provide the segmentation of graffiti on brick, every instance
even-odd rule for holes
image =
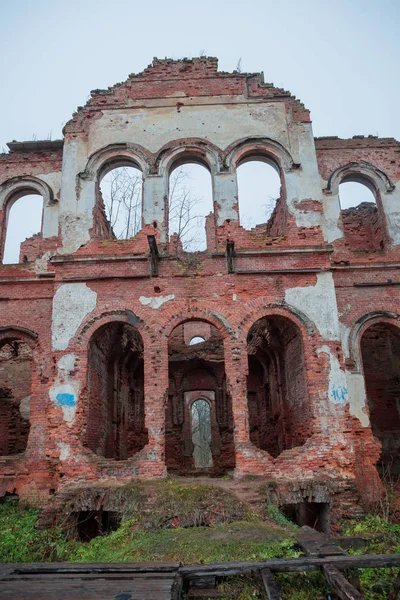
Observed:
[[[347,402],[348,398],[348,390],[345,386],[332,384],[330,391],[330,395],[331,399],[334,403],[343,403]]]
[[[139,467],[114,468],[108,467],[102,467],[100,470],[100,478],[106,478],[110,477],[114,478],[131,477],[138,477],[139,473]]]
[[[74,395],[69,393],[58,393],[56,396],[57,403],[61,406],[68,407],[74,407],[76,404],[76,400]]]

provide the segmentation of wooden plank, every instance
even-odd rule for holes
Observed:
[[[269,600],[281,600],[280,590],[276,581],[270,569],[265,568],[260,571],[267,594]]]
[[[222,576],[227,576],[247,573],[265,568],[269,568],[273,572],[291,572],[314,571],[319,570],[320,567],[327,564],[331,564],[339,569],[356,568],[381,568],[400,567],[400,554],[385,554],[381,555],[368,555],[313,557],[304,557],[289,559],[274,559],[263,561],[234,561],[222,563],[213,563],[201,565],[189,565],[180,567],[179,573],[185,577],[200,577],[205,575]]]
[[[171,596],[171,600],[180,600],[182,599],[183,587],[183,579],[181,575],[176,575],[173,582]]]
[[[323,565],[321,569],[325,577],[333,589],[341,600],[364,600],[364,596],[350,584],[340,571],[335,567],[329,564],[327,565]]]
[[[5,568],[11,568],[16,573],[55,573],[84,573],[123,572],[127,573],[146,572],[177,572],[180,565],[178,562],[170,563],[159,563],[155,562],[143,563],[65,563],[24,563],[6,564],[2,566]]]
[[[399,571],[395,581],[390,591],[388,596],[388,600],[398,600],[398,599],[400,595],[400,571]]]
[[[60,600],[64,599],[101,600],[136,600],[171,600],[172,585],[173,581],[152,582],[140,580],[117,582],[104,581],[100,579],[96,581],[84,582],[78,580],[60,581],[54,585],[39,580],[34,582],[12,581],[3,582],[0,588],[0,600],[14,600],[18,599],[29,600]]]
[[[53,581],[80,580],[84,581],[89,580],[98,580],[100,579],[120,581],[125,580],[137,580],[141,579],[150,581],[157,580],[167,580],[172,582],[175,578],[175,574],[167,573],[89,573],[72,574],[70,573],[58,574],[60,573],[50,574],[25,573],[21,574],[16,573],[6,575],[0,579],[0,581],[18,580],[19,581],[39,581],[47,584]]]
[[[302,526],[302,532],[296,536],[296,540],[308,556],[322,557],[329,555],[343,555],[347,553],[332,540],[328,538],[325,534],[319,532],[312,528],[307,526]]]

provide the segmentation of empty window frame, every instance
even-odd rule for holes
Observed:
[[[141,170],[134,164],[117,162],[115,167],[104,168],[100,177],[99,190],[97,221],[101,221],[102,216],[108,223],[101,228],[101,222],[96,223],[101,230],[108,230],[110,239],[131,239],[142,229],[142,213],[143,179]],[[107,237],[105,234],[100,237]]]
[[[281,192],[281,180],[278,166],[270,159],[263,157],[254,157],[252,156],[241,161],[237,169],[238,194],[240,225],[246,229],[251,231],[255,226],[267,223],[272,215]]]
[[[168,223],[169,240],[172,247],[172,251],[181,249],[187,252],[203,251],[207,249],[207,231],[210,226],[214,231],[212,182],[210,172],[205,166],[192,162],[187,162],[172,169],[169,178],[168,209],[169,218]]]
[[[339,184],[339,199],[341,211],[341,217],[345,241],[345,244],[353,250],[378,250],[384,247],[385,234],[384,221],[383,217],[379,209],[377,199],[377,193],[372,183],[369,180],[359,179],[356,175],[347,177]]]
[[[43,205],[43,199],[40,195],[27,192],[24,195],[13,198],[8,202],[6,209],[6,230],[5,243],[3,257],[3,264],[16,264],[35,260],[39,254],[40,234],[42,227]]]

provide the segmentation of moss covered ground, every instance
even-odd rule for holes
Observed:
[[[129,507],[119,528],[86,542],[68,538],[68,532],[61,526],[45,529],[37,528],[40,509],[14,502],[0,505],[0,562],[36,562],[40,561],[107,562],[177,561],[183,564],[217,562],[233,560],[259,560],[271,558],[300,556],[295,539],[297,528],[286,519],[275,506],[266,505],[262,514],[256,514],[231,494],[211,486],[187,486],[162,484],[154,487],[156,496],[151,511],[134,513],[133,507],[139,503],[126,503]],[[357,535],[369,540],[366,547],[358,553],[400,553],[400,525],[388,523],[376,517],[370,516],[361,521],[348,523],[345,533],[352,536]],[[278,574],[283,598],[290,600],[329,600],[329,589],[321,573]],[[240,576],[219,582],[219,588],[224,598],[235,598],[240,600],[266,599],[261,581],[255,576]],[[378,600],[387,597],[388,591],[396,575],[396,570],[376,569],[359,570],[362,589],[366,600]]]

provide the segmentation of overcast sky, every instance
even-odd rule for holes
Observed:
[[[108,87],[127,78],[129,74],[141,72],[156,56],[178,58],[203,54],[219,57],[219,68],[226,71],[234,70],[240,58],[243,72],[264,71],[266,81],[289,90],[310,109],[315,136],[334,135],[350,137],[359,133],[400,138],[399,102],[400,94],[399,58],[400,1],[396,0],[258,0],[219,2],[204,0],[200,2],[114,0],[0,0],[0,84],[0,151],[10,140],[60,139],[62,127],[77,106],[85,104],[91,89]]]

